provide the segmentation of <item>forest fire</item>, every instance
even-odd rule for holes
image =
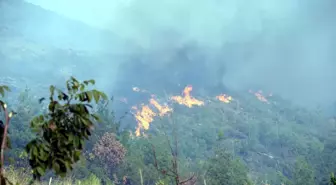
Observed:
[[[173,109],[167,105],[161,105],[155,97],[153,94],[149,100],[149,104],[141,104],[140,108],[133,106],[132,109],[136,111],[133,114],[138,124],[135,133],[136,136],[140,136],[142,130],[148,130],[150,126],[151,122],[153,122],[156,117],[162,117],[174,111]],[[188,84],[183,91],[182,96],[171,96],[169,99],[174,102],[191,108],[196,105],[197,106],[202,106],[205,104],[204,101],[195,98],[190,94],[192,90],[192,86]],[[226,94],[221,94],[217,96],[216,95],[216,99],[227,104],[233,101],[233,97]],[[250,90],[249,92],[253,94],[262,102],[269,103],[265,96],[263,95],[261,91],[254,92]],[[133,91],[138,92],[149,92],[136,87],[133,87]],[[272,96],[271,94],[268,96]]]
[[[154,112],[150,107],[149,105],[145,105],[143,104],[141,105],[141,109],[136,108],[138,107],[133,106],[132,109],[136,111],[134,115],[136,120],[138,124],[135,134],[137,135],[135,136],[140,136],[140,131],[143,130],[148,130],[149,128],[150,123],[153,122],[155,117],[158,116],[162,117],[169,113],[173,111],[174,110],[166,105],[163,105],[159,104],[159,102],[153,98],[152,97],[149,101],[149,103],[155,107],[157,109],[158,113]]]
[[[140,131],[141,129],[148,130],[149,128],[150,123],[155,119],[153,118],[157,115],[156,114],[153,110],[152,111],[148,105],[142,105],[141,109],[140,111],[137,107],[133,106],[132,109],[133,109],[137,112],[134,114],[136,121],[137,119],[138,125],[138,126],[135,133],[137,135],[135,136],[140,136]]]
[[[159,116],[163,116],[167,114],[168,114],[168,113],[173,111],[172,108],[168,107],[167,105],[163,106],[158,103],[153,97],[152,99],[151,97],[150,102],[159,112]]]
[[[262,102],[269,103],[269,102],[265,96],[264,96],[262,91],[260,90],[256,92],[254,92],[251,90],[248,91],[253,94],[258,98],[256,99],[260,100]],[[268,96],[270,96],[268,97],[272,96],[271,92]]]
[[[188,85],[190,86],[185,87],[184,91],[183,92],[183,97],[181,96],[175,96],[171,97],[171,99],[178,103],[182,105],[184,105],[190,108],[194,105],[200,106],[204,105],[204,102],[200,100],[198,100],[190,95],[190,93],[192,90],[192,86]]]
[[[136,120],[138,124],[135,134],[137,135],[135,136],[140,136],[141,129],[142,130],[148,130],[149,128],[150,123],[153,122],[155,117],[158,116],[162,117],[173,111],[173,109],[166,105],[162,105],[155,99],[152,97],[149,101],[150,104],[154,106],[157,110],[158,111],[157,113],[152,110],[149,106],[150,105],[141,105],[141,108],[139,109],[133,105],[132,109],[136,111],[134,114]],[[203,101],[198,100],[190,95],[190,93],[192,90],[192,86],[188,86],[184,89],[183,93],[183,97],[181,96],[172,96],[171,99],[172,100],[182,105],[184,105],[190,108],[195,105],[199,106],[204,105]],[[136,87],[133,87],[133,91],[138,92],[146,92]]]
[[[216,96],[217,99],[222,102],[226,103],[230,103],[232,101],[232,97],[225,94],[221,94],[221,95]]]

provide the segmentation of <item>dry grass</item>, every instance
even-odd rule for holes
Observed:
[[[101,181],[98,177],[94,175],[90,175],[87,179],[81,180],[76,180],[69,177],[62,179],[52,179],[52,178],[47,182],[35,182],[34,185],[102,185]],[[5,174],[8,180],[14,184],[24,185],[28,185],[32,177],[27,171],[28,170],[20,169],[15,169],[11,167],[5,169]]]

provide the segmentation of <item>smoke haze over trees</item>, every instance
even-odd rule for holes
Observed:
[[[333,81],[336,77],[334,72],[336,68],[334,51],[336,35],[334,1],[330,0],[313,1],[299,0],[260,0],[256,1],[238,0],[201,0],[193,1],[165,0],[161,1],[147,0],[109,1],[105,0],[91,1],[47,1],[29,0],[32,2],[74,19],[82,21],[88,24],[109,30],[118,37],[126,39],[135,45],[134,51],[128,47],[126,52],[147,53],[160,56],[149,62],[153,65],[159,65],[167,61],[171,53],[191,42],[199,46],[202,54],[210,70],[220,65],[225,65],[226,73],[221,79],[224,84],[237,88],[249,88],[256,85],[280,93],[284,96],[306,105],[320,103],[324,104],[335,98],[334,93],[336,86]],[[191,55],[190,62],[196,67],[199,60],[194,60],[200,52]],[[112,53],[115,49],[112,42],[104,48]],[[55,24],[51,20],[50,25]]]
[[[107,94],[109,101],[98,102],[91,109],[102,118],[93,124],[94,128],[80,156],[70,175],[81,180],[93,174],[105,182],[113,180],[115,184],[151,184],[169,182],[167,170],[173,171],[171,177],[180,181],[189,177],[198,183],[219,184],[225,182],[229,184],[245,183],[266,184],[323,184],[329,181],[330,172],[336,172],[335,144],[336,140],[336,10],[336,1],[328,0],[132,0],[1,0],[0,5],[0,87],[4,85],[12,90],[2,100],[18,113],[11,121],[9,134],[13,149],[8,150],[8,155],[16,160],[14,166],[26,168],[27,162],[20,152],[33,137],[29,125],[32,118],[47,110],[48,106],[40,98],[49,96],[49,84],[65,91],[64,82],[72,76],[79,80],[94,79],[96,88]],[[45,180],[55,174],[46,174]],[[180,169],[174,168],[179,162]]]

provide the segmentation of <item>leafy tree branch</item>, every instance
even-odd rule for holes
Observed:
[[[93,101],[97,103],[102,99],[107,100],[108,98],[104,93],[97,90],[86,90],[89,84],[95,85],[95,80],[89,80],[80,82],[72,76],[66,83],[67,92],[62,91],[53,86],[50,86],[50,95],[49,100],[48,113],[44,115],[40,115],[33,118],[30,124],[35,132],[37,137],[26,145],[26,150],[29,156],[29,163],[33,170],[34,179],[40,179],[40,177],[44,175],[47,170],[51,169],[55,171],[57,175],[64,177],[68,171],[73,169],[71,166],[79,160],[84,145],[84,141],[88,139],[91,134],[91,130],[95,122],[99,121],[98,115],[94,114],[89,110],[93,107],[90,103]],[[56,95],[58,99],[54,99]]]

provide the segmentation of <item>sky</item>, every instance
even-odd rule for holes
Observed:
[[[128,5],[131,0],[99,0],[95,1],[89,0],[68,0],[70,1],[64,0],[26,0],[26,1],[40,6],[66,16],[73,19],[79,20],[86,23],[96,27],[105,28],[113,21],[115,15],[119,14],[120,10]]]
[[[335,92],[336,88],[336,51],[336,28],[335,24],[336,16],[333,10],[336,6],[335,1],[328,0],[223,0],[90,0],[28,0],[28,1],[64,15],[72,19],[79,20],[95,27],[107,29],[119,37],[131,41],[148,53],[162,52],[167,54],[170,48],[177,48],[188,42],[195,42],[202,48],[210,67],[215,68],[219,65],[225,64],[227,73],[222,77],[223,83],[235,89],[245,89],[253,86],[271,90],[299,103],[315,105],[320,104],[327,104],[336,100]]]

